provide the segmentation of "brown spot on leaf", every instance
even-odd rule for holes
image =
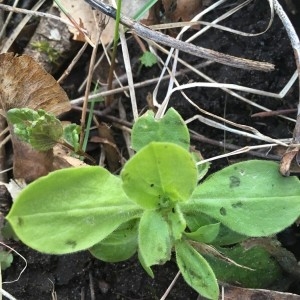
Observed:
[[[240,178],[236,176],[230,176],[229,179],[230,179],[230,183],[229,187],[232,188],[234,188],[240,186]]]
[[[21,226],[19,227],[23,226],[24,222],[24,220],[20,217],[18,217],[17,222],[18,226]]]
[[[226,209],[223,207],[221,207],[220,210],[220,214],[223,216],[225,216],[227,213]]]
[[[66,245],[71,246],[72,250],[73,249],[76,247],[77,243],[76,241],[72,240],[67,240],[66,243]]]
[[[232,207],[235,208],[241,208],[243,205],[244,204],[240,201],[237,202],[232,204]]]

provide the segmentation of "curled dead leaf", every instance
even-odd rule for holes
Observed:
[[[53,166],[53,170],[56,170],[64,168],[77,167],[87,166],[88,165],[81,160],[75,157],[71,156],[70,150],[63,146],[64,145],[57,144],[53,149],[54,157]]]
[[[280,162],[280,173],[284,176],[289,176],[291,172],[294,173],[299,173],[300,171],[300,169],[296,158],[299,152],[299,148],[297,147],[291,147],[284,153]]]
[[[101,12],[96,10],[92,10],[91,6],[83,0],[75,0],[71,1],[67,0],[61,0],[60,3],[72,18],[82,27],[87,31],[89,36],[91,40],[94,44],[98,41],[99,29],[101,29],[101,43],[107,44],[113,40],[115,24],[114,20],[101,13]],[[147,0],[122,0],[122,14],[127,16],[132,17],[147,3]],[[85,42],[85,37],[80,34],[76,28],[69,26],[68,28],[70,32],[74,35],[73,38],[75,40]],[[69,21],[67,16],[63,13],[61,13],[61,18],[67,21]],[[114,6],[114,2],[110,0],[104,2],[106,2],[110,5]],[[147,19],[147,14],[142,17]]]

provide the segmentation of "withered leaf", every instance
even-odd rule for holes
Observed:
[[[300,150],[296,147],[289,149],[284,153],[280,162],[280,173],[284,176],[289,176],[290,174],[290,172],[294,172],[299,173],[299,167],[296,162],[295,159],[299,151]]]
[[[15,108],[30,108],[34,110],[42,109],[46,111],[57,115],[70,110],[71,106],[66,94],[53,77],[49,74],[32,58],[26,55],[17,56],[12,53],[4,53],[0,55],[0,108],[5,112],[10,109]],[[45,152],[41,152],[33,149],[30,145],[19,140],[15,135],[13,131],[13,126],[9,124],[14,153],[13,164],[14,178],[23,178],[26,182],[30,182],[41,176],[48,174],[53,168],[53,153],[52,149]]]
[[[0,55],[0,105],[3,110],[6,111],[12,108],[30,108],[35,110],[39,109],[43,109],[48,112],[58,115],[71,109],[71,105],[65,92],[51,75],[46,72],[34,59],[26,55],[16,56],[12,53],[4,53]]]

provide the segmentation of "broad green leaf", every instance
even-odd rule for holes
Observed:
[[[52,254],[61,254],[73,252],[89,248],[105,238],[123,223],[140,216],[142,212],[138,206],[127,198],[121,187],[121,180],[117,177],[112,175],[102,167],[82,167],[65,169],[53,172],[46,176],[40,178],[29,185],[21,192],[15,201],[7,217],[19,239],[30,247],[39,251]]]
[[[143,214],[140,221],[139,226],[139,233],[138,237],[139,253],[146,267],[150,267],[157,264],[163,264],[170,259],[172,246],[169,227],[167,221],[163,218],[162,214],[155,210],[146,210]]]
[[[181,201],[186,201],[191,195],[196,185],[197,179],[197,170],[193,159],[189,152],[177,145],[170,143],[166,143],[152,142],[137,153],[126,163],[121,173],[124,190],[130,199],[134,201],[144,208],[151,209],[173,206],[174,203]]]
[[[176,258],[177,264],[180,270],[183,277],[187,283],[201,295],[209,299],[217,300],[219,295],[219,289],[215,275],[212,269],[208,263],[191,245],[184,241],[181,241],[175,244]]]
[[[256,246],[248,250],[239,245],[231,248],[217,248],[221,253],[235,262],[241,265],[253,269],[251,270],[231,264],[212,256],[205,255],[205,257],[214,271],[217,278],[221,281],[234,284],[237,282],[244,287],[251,288],[268,288],[275,280],[279,280],[282,276],[282,272],[280,267],[267,251],[262,246]]]
[[[22,140],[28,143],[35,149],[39,151],[46,151],[54,147],[55,145],[63,135],[63,127],[60,121],[53,115],[42,110],[35,111],[27,108],[23,108],[21,109],[12,109],[8,111],[7,116],[9,122],[14,125],[14,133]]]
[[[215,240],[219,233],[220,227],[220,223],[215,223],[217,224],[213,224],[205,225],[199,228],[195,231],[191,232],[186,232],[185,235],[187,238],[198,242],[206,243],[210,244],[211,243]]]
[[[63,128],[63,137],[66,142],[72,146],[73,146],[75,152],[77,152],[79,149],[79,142],[80,126],[76,124],[70,124]]]
[[[138,231],[137,224],[136,220],[132,220],[122,225],[103,240],[95,245],[91,248],[89,250],[93,256],[103,261],[110,262],[118,262],[123,261],[128,259],[136,253],[138,245]]]
[[[253,160],[235,164],[224,169],[214,174],[196,188],[191,198],[188,202],[181,204],[181,208],[184,214],[191,212],[202,212],[210,216],[219,221],[232,230],[248,236],[265,236],[273,234],[282,230],[292,224],[300,216],[300,186],[298,178],[294,177],[282,177],[278,171],[278,164],[273,162],[260,160]]]
[[[171,107],[161,119],[155,119],[153,111],[148,111],[136,121],[132,129],[132,133],[131,137],[132,141],[132,148],[137,151],[138,151],[145,146],[154,141],[159,142],[167,142],[174,143],[182,147],[187,150],[189,150],[190,142],[190,138],[187,126],[186,125],[181,117],[176,110]]]

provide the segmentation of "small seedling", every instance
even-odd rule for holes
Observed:
[[[36,42],[32,42],[31,44],[33,48],[47,55],[49,59],[49,61],[55,64],[61,55],[58,51],[49,44],[49,42],[45,41],[38,41]]]
[[[150,276],[154,276],[151,266],[163,264],[169,260],[174,251],[177,264],[185,281],[201,295],[210,299],[218,299],[219,289],[214,269],[216,265],[211,257],[225,261],[225,256],[218,252],[215,247],[233,245],[249,237],[260,237],[274,234],[291,225],[300,215],[300,185],[297,177],[283,177],[279,174],[277,163],[260,160],[247,161],[234,164],[215,173],[198,185],[198,179],[203,177],[207,171],[208,167],[197,168],[197,155],[189,153],[189,135],[186,125],[175,110],[170,109],[161,120],[156,120],[150,111],[135,123],[132,133],[132,146],[137,152],[125,165],[119,177],[115,176],[102,167],[90,167],[67,169],[56,171],[29,184],[19,195],[8,214],[7,219],[22,242],[41,252],[53,254],[65,254],[87,249],[96,257],[105,261],[114,262],[127,259],[137,253],[141,264]],[[259,270],[254,275],[260,277]],[[263,255],[256,259],[264,260]],[[220,273],[216,268],[216,275]]]
[[[157,63],[157,57],[152,53],[148,51],[145,51],[141,57],[139,59],[141,63],[141,65],[147,67],[151,67]]]
[[[13,257],[12,253],[2,250],[0,250],[0,260],[1,270],[5,270],[10,267],[13,261]]]

